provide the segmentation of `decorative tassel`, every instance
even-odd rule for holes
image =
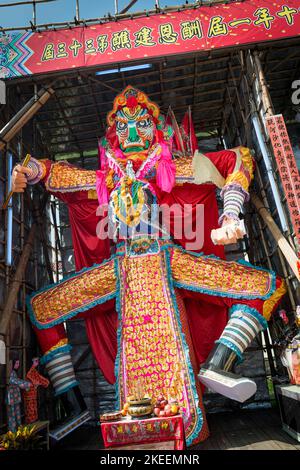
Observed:
[[[98,146],[99,168],[102,170],[106,170],[108,166],[106,154],[106,148],[100,144]]]
[[[108,204],[109,196],[108,197],[108,192],[106,184],[106,175],[105,171],[100,170],[96,170],[96,190],[98,198],[99,204],[101,205]]]
[[[123,154],[122,150],[118,147],[114,149],[114,153],[117,158],[120,159],[124,159],[125,157],[124,152]]]
[[[166,143],[161,143],[162,150],[160,159],[158,165],[157,169],[156,180],[157,184],[162,191],[169,193],[171,192],[174,186],[175,182],[175,175],[176,171],[175,166],[172,160],[172,156],[168,146]]]

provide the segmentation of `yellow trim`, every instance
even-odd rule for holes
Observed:
[[[232,183],[237,183],[241,185],[245,191],[248,191],[249,186],[249,182],[246,176],[242,172],[238,171],[233,173],[228,176],[225,182],[225,186],[226,186]]]
[[[108,189],[113,189],[114,187],[114,182],[113,178],[114,174],[114,170],[112,169],[110,169],[106,177],[106,185]]]
[[[244,166],[248,171],[252,180],[254,176],[254,161],[249,148],[244,147],[240,147],[240,150],[242,154],[242,162]]]
[[[286,284],[284,280],[282,280],[280,287],[277,289],[275,291],[269,299],[264,302],[263,309],[263,315],[266,319],[268,322],[270,318],[275,306],[279,301],[285,294],[287,291]]]
[[[97,199],[97,191],[95,190],[88,190],[88,199]]]
[[[62,339],[56,344],[43,354],[45,355],[51,352],[60,347],[64,346],[68,344],[68,340],[69,339],[66,338]]]
[[[241,185],[245,191],[248,191],[251,182],[254,176],[254,161],[249,148],[245,147],[239,147],[233,150],[236,154],[237,158],[237,162],[234,170],[227,178],[225,182],[225,186],[232,183],[236,183]],[[249,173],[250,181],[243,171],[243,167]]]

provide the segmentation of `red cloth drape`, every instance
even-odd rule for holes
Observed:
[[[108,239],[102,240],[96,236],[97,225],[101,219],[96,213],[98,205],[98,201],[94,199],[87,200],[84,193],[76,193],[76,195],[64,194],[64,198],[68,205],[75,259],[76,270],[91,266],[96,263],[100,263],[105,259],[110,258],[110,243]],[[95,358],[106,379],[109,383],[115,383],[114,364],[117,352],[117,314],[114,307],[114,302],[111,302],[111,308],[98,306],[90,310],[88,316],[84,314],[87,335]],[[85,199],[80,202],[80,196]]]
[[[110,256],[110,240],[100,240],[96,235],[96,229],[100,219],[96,212],[98,205],[98,201],[94,199],[87,199],[85,192],[59,194],[60,199],[68,204],[75,258],[76,270],[101,262]],[[85,312],[86,330],[91,347],[98,364],[108,382],[114,383],[115,379],[114,372],[114,364],[117,351],[117,314],[112,303],[110,308],[98,306],[90,310],[88,316]],[[186,184],[174,187],[171,193],[162,193],[157,189],[159,203],[168,205],[177,204],[182,207],[186,204],[193,205],[193,222],[197,214],[195,208],[197,204],[204,204],[204,246],[198,250],[208,254],[212,253],[222,258],[225,256],[223,247],[213,245],[210,236],[211,229],[218,227],[218,212],[214,185],[209,184],[199,186]],[[189,297],[185,301],[194,349],[198,365],[205,360],[215,340],[219,337],[225,326],[227,317],[225,308],[221,306],[215,307],[204,301],[198,302]],[[183,237],[175,242],[185,247],[188,240]],[[173,216],[170,229],[172,234],[175,221]]]
[[[193,225],[198,226],[195,224],[196,214],[196,207],[199,203],[204,205],[204,214],[203,221],[199,221],[204,232],[204,242],[203,247],[193,251],[202,252],[205,254],[213,254],[224,259],[224,247],[219,245],[213,245],[210,235],[212,229],[218,228],[218,210],[216,196],[216,189],[214,185],[208,184],[198,185],[186,184],[182,186],[176,186],[170,194],[164,193],[160,195],[159,202],[166,205],[178,204],[182,207],[190,203],[193,207]],[[220,336],[227,322],[227,309],[223,306],[212,306],[210,302],[195,300],[191,296],[184,299],[185,306],[198,368],[206,359],[214,343]],[[180,239],[175,239],[175,242],[186,248],[187,242],[193,242],[193,240],[187,240],[184,236]],[[171,233],[173,236],[176,220],[172,219]]]

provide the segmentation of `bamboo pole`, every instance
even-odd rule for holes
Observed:
[[[288,271],[287,263],[284,259],[282,252],[278,249],[278,256],[279,260],[282,270],[284,279],[286,280],[287,290],[290,302],[293,310],[297,309],[296,308],[296,304],[293,291],[289,277],[290,273]],[[261,172],[257,164],[256,172],[259,186],[261,191],[262,201],[265,207],[270,214],[270,208],[266,193],[266,189],[263,183],[262,179]],[[265,225],[261,223],[258,217],[258,226],[262,240],[266,243],[265,238],[265,230],[264,232]],[[271,268],[273,268],[270,261],[269,252],[268,248],[264,246],[268,264],[270,263]]]
[[[33,98],[28,102],[24,106],[0,131],[0,152],[7,144],[20,130],[33,116],[48,100],[55,92],[52,88],[46,89],[48,90],[42,89],[38,94],[38,99]]]
[[[253,55],[255,68],[257,72],[259,86],[260,86],[263,109],[265,118],[272,116],[276,113],[273,105],[271,96],[268,87],[268,85],[259,55],[257,51],[254,51]],[[272,188],[272,190],[275,201],[280,218],[281,218],[280,213],[285,210],[282,200],[278,186],[278,182],[277,179],[281,180],[280,176],[276,172],[274,179],[273,172],[269,173],[269,179],[270,183],[272,183],[272,178],[275,182],[275,187],[271,184]],[[292,236],[290,228],[285,216],[285,220],[287,224],[287,233],[290,245],[295,248],[295,242]],[[270,139],[266,131],[266,127],[265,122],[262,122],[262,129],[263,129],[267,139]],[[257,113],[258,121],[262,121],[260,114],[261,113]],[[275,161],[274,165],[277,170],[277,165]],[[274,160],[269,158],[271,166],[272,167],[271,160]],[[287,212],[289,213],[289,208],[287,208]]]
[[[266,116],[270,116],[274,115],[274,109],[269,91],[263,70],[259,55],[257,51],[254,51],[253,55],[258,75],[259,82],[261,87],[262,97],[265,110],[265,114]]]
[[[14,193],[12,190],[10,190],[2,206],[2,210],[5,210],[7,208],[10,201]],[[30,160],[31,156],[30,154],[27,154],[25,158],[21,164],[23,166],[27,167]]]
[[[300,261],[292,248],[280,230],[269,212],[266,208],[263,203],[256,194],[251,193],[251,201],[269,229],[276,242],[282,253],[295,275],[299,282],[300,280]]]
[[[76,0],[76,15],[75,17],[77,22],[81,21],[80,20],[80,9],[79,0]]]

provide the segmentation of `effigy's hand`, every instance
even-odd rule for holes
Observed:
[[[30,176],[32,175],[32,171],[30,168],[22,166],[23,165],[15,165],[17,166],[13,169],[12,178],[12,191],[18,193],[23,193],[27,185],[27,179],[26,175]]]
[[[225,217],[222,224],[222,227],[218,229],[212,230],[211,235],[212,240],[214,244],[219,245],[227,245],[237,243],[237,240],[243,238],[245,234],[245,230],[243,221],[237,221],[234,219],[227,217]]]

